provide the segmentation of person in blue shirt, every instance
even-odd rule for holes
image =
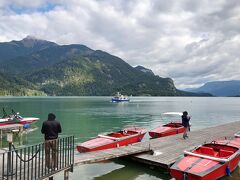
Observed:
[[[184,126],[184,130],[183,137],[184,139],[188,138],[187,132],[189,131],[190,127],[190,123],[189,122],[191,118],[192,117],[188,116],[188,112],[186,111],[184,111],[182,117],[182,125]]]

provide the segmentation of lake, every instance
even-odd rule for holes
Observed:
[[[10,113],[12,108],[25,117],[30,116],[39,117],[40,121],[35,124],[36,130],[24,135],[21,142],[16,140],[15,145],[26,145],[36,143],[43,141],[43,136],[40,132],[42,122],[47,119],[48,112],[52,112],[56,114],[57,118],[61,123],[63,130],[62,136],[67,135],[75,135],[75,142],[82,142],[100,133],[119,130],[126,126],[133,125],[144,127],[149,130],[160,125],[172,120],[180,119],[180,116],[168,117],[162,114],[165,112],[177,112],[188,111],[192,117],[191,121],[192,125],[191,130],[195,130],[240,120],[240,103],[239,98],[233,97],[131,97],[130,103],[110,103],[111,97],[0,97],[0,108],[5,108]],[[78,180],[80,174],[82,179],[122,179],[129,180],[134,179],[138,180],[171,179],[168,173],[162,170],[128,161],[120,160],[81,166],[74,169],[74,173],[70,173],[70,179]],[[233,178],[239,178],[239,168],[233,174]],[[2,148],[7,146],[7,142],[1,142]],[[146,141],[149,137],[146,135],[144,139]],[[60,179],[64,176],[58,176],[57,179]]]

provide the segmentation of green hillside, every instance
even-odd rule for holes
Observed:
[[[32,96],[47,95],[41,91],[38,90],[36,86],[31,83],[20,78],[14,77],[0,73],[0,85],[1,83],[0,90],[0,96],[11,96],[9,95],[16,96]]]
[[[154,96],[159,95],[178,95],[178,92],[174,86],[172,80],[168,78],[161,78],[154,75],[150,76],[134,68],[119,58],[116,57],[101,51],[97,51],[87,56],[76,56],[56,64],[53,66],[45,68],[25,76],[26,79],[37,84],[41,89],[43,91],[50,95],[110,95],[114,94],[118,91],[131,95],[150,95]]]
[[[85,55],[93,52],[94,51],[90,49],[85,46],[81,45],[65,45],[61,46],[55,46],[43,49],[36,52],[34,52],[24,56],[18,56],[7,61],[0,67],[0,71],[9,73],[14,74],[19,74],[27,72],[32,72],[39,69],[50,66],[76,55]]]
[[[152,71],[141,66],[134,68],[120,58],[99,50],[95,51],[83,45],[75,44],[61,46],[51,42],[43,40],[39,40],[35,38],[28,37],[20,41],[13,41],[5,43],[0,43],[0,50],[3,54],[0,61],[1,83],[5,85],[0,88],[0,95],[41,95],[45,94],[50,95],[68,96],[89,95],[113,95],[118,91],[124,94],[139,96],[198,96],[199,94],[180,91],[175,88],[173,80],[169,78],[164,78],[154,75]]]

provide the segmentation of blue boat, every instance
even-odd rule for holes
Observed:
[[[117,94],[112,98],[112,102],[129,102],[130,100],[128,96],[121,95],[118,91]]]

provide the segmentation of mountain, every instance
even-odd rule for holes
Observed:
[[[4,63],[10,59],[15,58],[19,56],[24,56],[37,51],[45,49],[50,47],[57,46],[57,44],[55,43],[44,40],[41,40],[31,36],[28,36],[20,41],[18,41],[4,42],[0,43],[0,52],[1,56],[0,59],[0,63],[4,62]]]
[[[51,46],[48,48],[40,49],[39,51],[33,52],[24,56],[19,56],[11,59],[6,62],[0,67],[0,71],[9,73],[14,74],[18,74],[23,72],[25,73],[30,72],[53,65],[57,63],[72,57],[75,56],[82,56],[87,55],[93,52],[95,52],[94,51],[87,47],[83,45],[64,45],[62,46]]]
[[[186,89],[189,91],[197,93],[201,92],[208,93],[209,93],[215,96],[240,96],[240,80],[234,80],[230,81],[219,81],[209,82],[198,88],[194,89]]]
[[[38,89],[36,86],[29,82],[17,77],[13,77],[9,75],[5,75],[1,73],[0,74],[0,85],[1,83],[0,90],[0,96],[7,96],[11,95],[16,96],[28,96],[47,95],[43,92],[38,90]]]
[[[118,91],[124,94],[133,95],[156,96],[199,96],[199,94],[194,93],[181,91],[175,88],[172,78],[164,78],[154,75],[151,70],[140,66],[134,68],[120,58],[100,50],[93,50],[83,45],[76,44],[66,45],[58,45],[49,41],[41,40],[31,37],[27,37],[20,41],[13,41],[6,43],[1,43],[0,50],[4,54],[1,58],[0,72],[2,73],[2,81],[6,80],[5,84],[9,84],[4,88],[18,87],[24,89],[24,94],[27,94],[32,90],[38,94],[45,93],[48,95],[72,95],[113,95]],[[5,93],[5,89],[0,90]],[[205,96],[207,94],[200,94]],[[17,93],[11,93],[14,95]],[[7,94],[12,94],[8,92]]]
[[[29,82],[34,82],[41,87],[41,90],[51,95],[113,95],[118,91],[125,94],[138,95],[151,95],[155,96],[160,95],[168,96],[179,95],[180,93],[175,87],[172,80],[169,78],[161,78],[154,75],[148,76],[143,72],[134,68],[121,59],[99,50],[97,50],[87,55],[81,56],[77,55],[73,56],[51,66],[47,67],[26,75],[25,77]]]

